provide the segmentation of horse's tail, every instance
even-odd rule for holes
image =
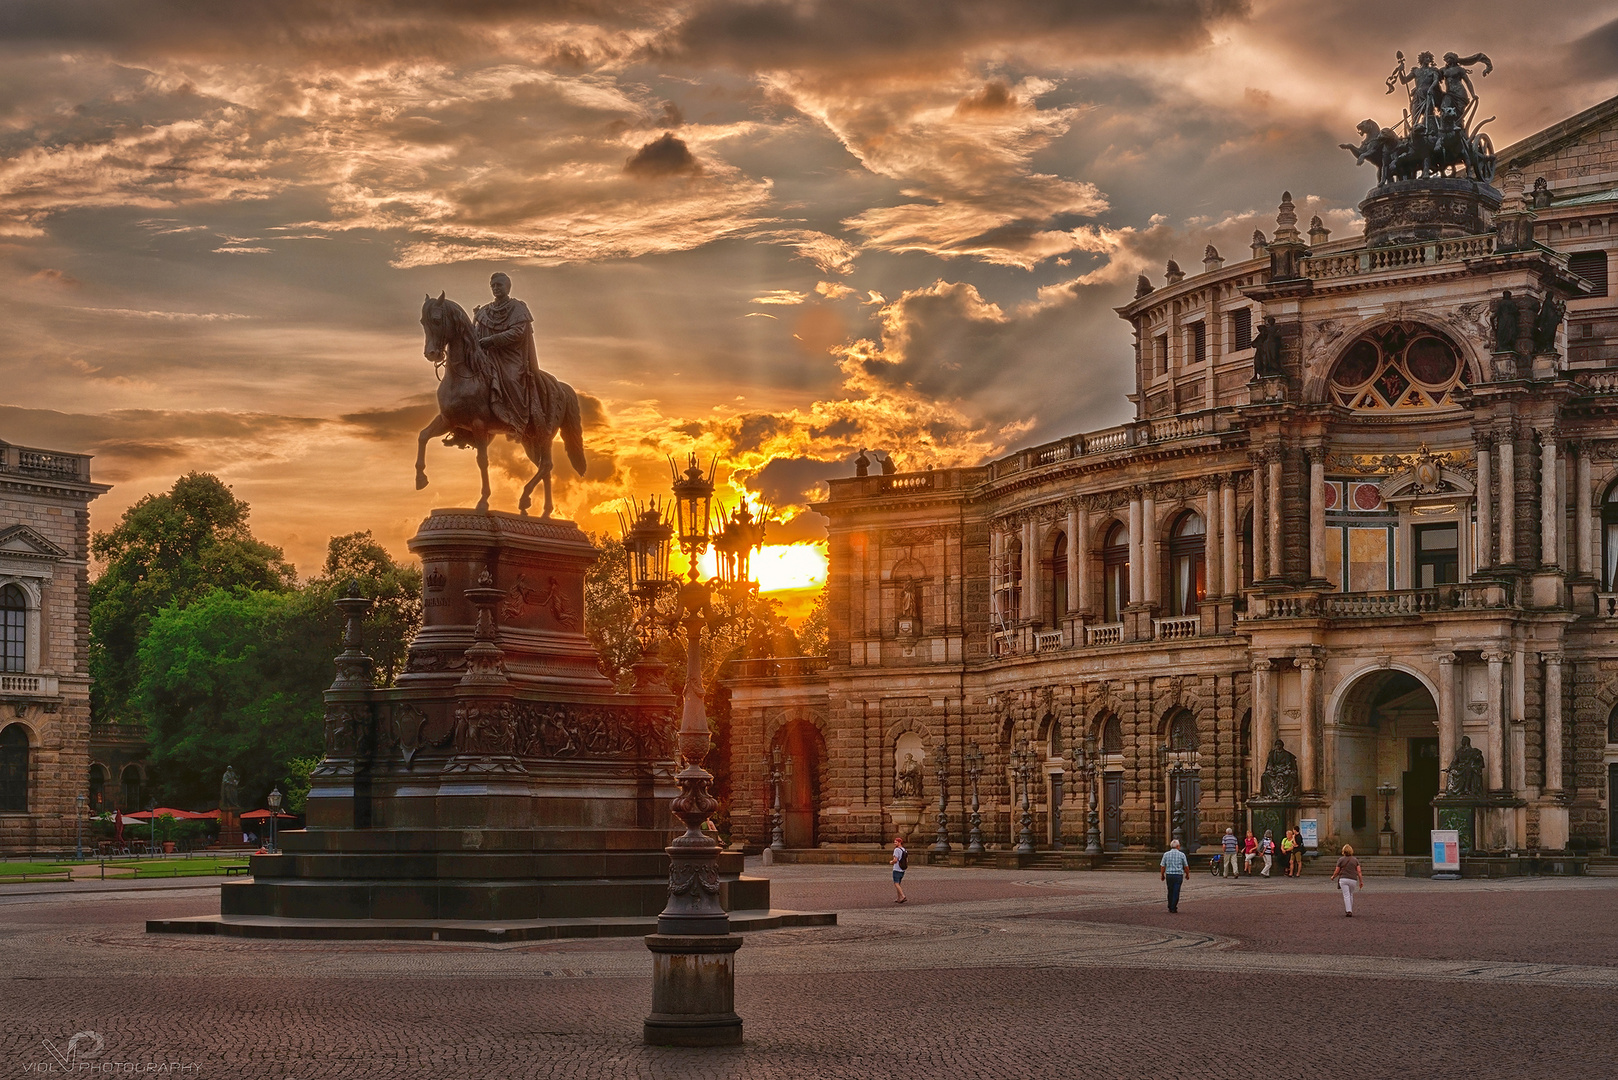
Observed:
[[[581,412],[577,394],[573,389],[564,385],[564,412],[560,427],[563,442],[569,458],[577,473],[583,475],[586,470],[586,462],[583,441]]]

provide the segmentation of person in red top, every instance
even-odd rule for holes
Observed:
[[[1253,861],[1258,852],[1258,841],[1250,828],[1247,832],[1243,844],[1244,862],[1243,873],[1252,874]]]

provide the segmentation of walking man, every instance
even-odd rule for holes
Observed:
[[[902,881],[908,866],[908,852],[903,843],[902,837],[895,836],[891,862],[892,868],[892,879],[897,894],[895,903],[904,903],[907,899],[902,888]]]
[[[1160,880],[1166,881],[1168,911],[1176,914],[1181,890],[1188,868],[1188,859],[1180,849],[1180,841],[1172,840],[1169,849],[1163,854],[1160,864]]]
[[[1240,840],[1236,837],[1233,827],[1228,827],[1222,840],[1223,862],[1222,876],[1239,877],[1237,862],[1240,848]]]

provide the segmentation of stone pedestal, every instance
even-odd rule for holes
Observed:
[[[1479,235],[1491,231],[1494,213],[1501,205],[1501,194],[1492,187],[1464,178],[1430,177],[1384,184],[1374,189],[1359,206],[1365,220],[1365,235],[1368,246],[1381,247]]]
[[[704,935],[651,934],[644,939],[653,956],[653,986],[652,1009],[643,1024],[643,1042],[652,1045],[689,1046],[739,1045],[743,1040],[742,1020],[734,1011],[734,957],[743,940],[736,934]]]
[[[1276,847],[1277,860],[1280,855],[1280,843],[1286,831],[1296,823],[1300,804],[1299,800],[1275,800],[1254,797],[1248,800],[1253,832],[1261,841],[1266,830],[1271,831]]]
[[[1379,835],[1378,855],[1391,855],[1395,854],[1395,833],[1390,830],[1380,830]]]
[[[904,839],[907,849],[911,844],[911,839],[924,814],[925,804],[919,799],[899,800],[889,806],[888,811],[893,821],[897,834]]]

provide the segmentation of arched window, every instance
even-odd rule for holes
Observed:
[[[1171,578],[1169,594],[1171,616],[1194,615],[1206,593],[1206,561],[1205,557],[1206,525],[1202,516],[1194,512],[1187,512],[1178,519],[1171,533],[1169,549]]]
[[[1067,560],[1068,542],[1065,533],[1059,531],[1055,537],[1048,571],[1051,582],[1051,607],[1049,625],[1059,627],[1067,612],[1069,585],[1067,571]]]
[[[92,812],[100,812],[105,809],[108,770],[104,765],[98,763],[91,765],[88,796],[89,808]]]
[[[1358,410],[1431,410],[1453,407],[1452,392],[1465,384],[1465,366],[1460,353],[1450,341],[1418,323],[1399,323],[1372,330],[1351,346],[1337,362],[1330,377],[1330,394],[1336,403]]]
[[[0,812],[28,812],[29,744],[26,729],[20,724],[11,724],[0,733]]]
[[[1108,623],[1122,622],[1122,611],[1130,602],[1129,588],[1130,566],[1129,535],[1128,528],[1123,523],[1115,523],[1106,535],[1102,552],[1103,574],[1103,622]]]
[[[0,672],[22,672],[26,670],[26,632],[27,610],[26,598],[22,589],[16,584],[6,584],[0,591]]]
[[[1618,483],[1608,489],[1601,508],[1601,515],[1603,526],[1603,587],[1606,592],[1618,592]]]
[[[1171,720],[1168,731],[1169,748],[1179,750],[1197,750],[1197,731],[1194,717],[1186,709],[1179,709]]]
[[[123,769],[120,777],[121,807],[126,810],[140,810],[143,805],[143,778],[139,767],[133,763]]]
[[[1047,714],[1041,723],[1048,757],[1060,757],[1063,752],[1063,740],[1060,721],[1053,715]]]
[[[1021,540],[1014,535],[1007,539],[1003,552],[999,578],[999,591],[1002,599],[999,613],[1002,621],[1009,624],[1022,619],[1022,583],[1023,573]]]
[[[1101,742],[1103,754],[1111,755],[1123,753],[1123,740],[1119,718],[1110,715],[1103,722],[1101,732]]]
[[[1609,715],[1607,729],[1607,741],[1610,743],[1618,743],[1618,705],[1615,705],[1613,709]]]

